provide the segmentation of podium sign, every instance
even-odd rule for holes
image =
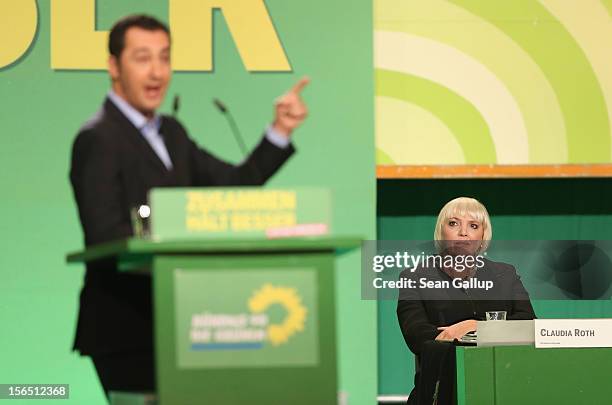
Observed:
[[[327,189],[317,188],[267,189],[256,187],[232,188],[154,189],[149,196],[151,208],[151,234],[154,239],[221,239],[272,238],[298,236],[321,236],[331,233],[331,192]]]
[[[215,269],[202,270],[196,269],[178,269],[174,271],[175,304],[177,352],[177,368],[225,368],[303,366],[316,366],[319,361],[316,300],[317,296],[316,281],[316,269],[287,267],[272,270],[252,268],[239,270]]]
[[[535,319],[535,348],[563,348],[612,347],[612,319]]]

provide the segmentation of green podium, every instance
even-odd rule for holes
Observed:
[[[161,405],[207,404],[337,404],[337,394],[334,260],[336,256],[360,246],[360,238],[323,236],[280,239],[206,240],[163,240],[129,239],[96,246],[68,256],[68,262],[81,262],[117,256],[121,271],[148,272],[153,279],[153,297],[158,400]]]
[[[457,396],[459,405],[480,405],[549,404],[563,405],[588,404],[598,405],[612,402],[612,385],[609,380],[612,370],[612,348],[582,348],[578,349],[564,348],[537,349],[532,346],[498,346],[481,348],[473,347],[457,347]]]

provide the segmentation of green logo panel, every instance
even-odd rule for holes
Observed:
[[[316,366],[319,362],[316,298],[317,294],[315,269],[306,268],[282,268],[273,270],[256,268],[247,270],[219,270],[175,269],[174,274],[174,285],[177,350],[177,368],[226,368],[290,366]]]

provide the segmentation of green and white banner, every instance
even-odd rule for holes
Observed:
[[[378,164],[416,165],[427,164],[566,164],[610,163],[612,151],[610,120],[612,113],[612,2],[605,0],[564,1],[560,0],[426,0],[379,0],[375,2],[374,40],[376,91],[376,136]]]

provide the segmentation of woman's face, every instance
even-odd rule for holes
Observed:
[[[481,222],[470,216],[455,215],[445,221],[442,227],[442,239],[448,241],[465,241],[468,246],[465,246],[466,250],[475,252],[479,247],[484,235],[484,229]],[[458,245],[456,242],[451,245]]]

